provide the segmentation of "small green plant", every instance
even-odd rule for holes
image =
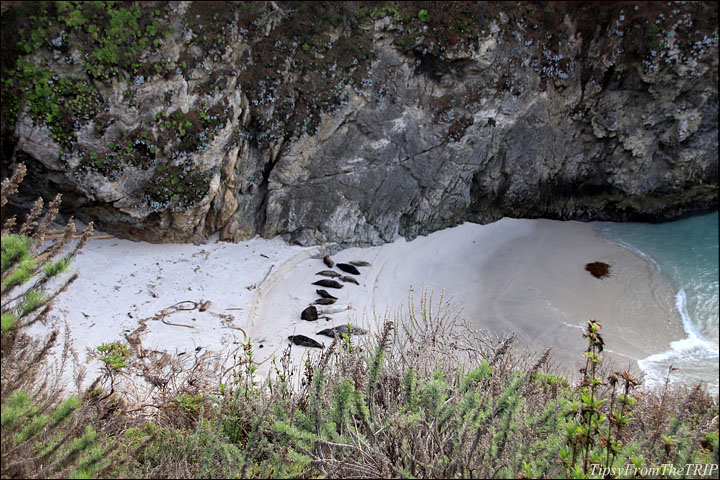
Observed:
[[[98,358],[101,361],[109,368],[116,371],[120,370],[123,368],[127,367],[126,362],[130,356],[130,350],[128,344],[115,341],[111,343],[104,343],[97,347],[97,351],[103,355]]]
[[[257,387],[258,381],[255,377],[255,373],[257,369],[257,365],[254,359],[254,356],[251,339],[249,337],[246,342],[242,346],[243,358],[242,363],[244,366],[244,371],[241,377],[244,384],[244,392],[246,396]]]
[[[184,394],[170,400],[170,407],[176,409],[184,415],[191,417],[195,417],[200,411],[203,408],[205,397],[201,395],[196,395]]]
[[[620,453],[623,446],[622,436],[623,432],[628,426],[631,420],[630,412],[637,400],[630,396],[631,391],[639,384],[638,379],[634,377],[627,371],[615,372],[608,377],[608,382],[612,389],[610,397],[608,418],[607,433],[603,435],[600,441],[600,445],[606,449],[605,466],[612,471],[615,460]],[[616,396],[616,389],[619,383],[621,389],[620,396]],[[615,435],[613,439],[613,426],[615,431]]]
[[[421,21],[426,22],[427,22],[429,18],[429,14],[427,10],[425,9],[421,9],[418,13],[418,17]]]
[[[652,23],[647,26],[645,30],[645,34],[646,48],[649,50],[654,50],[656,51],[660,49],[659,36],[659,28],[656,24]]]
[[[578,423],[572,420],[565,424],[567,442],[572,452],[571,458],[564,449],[561,455],[567,466],[566,475],[576,476],[580,473],[587,476],[590,459],[590,454],[595,444],[595,440],[606,418],[601,409],[608,399],[598,398],[598,388],[605,383],[595,375],[602,360],[600,353],[603,349],[604,342],[599,332],[601,327],[600,323],[594,320],[589,320],[584,335],[589,345],[584,353],[586,360],[585,366],[582,371],[584,375],[580,395],[580,401],[574,401],[572,410],[579,419]],[[582,454],[583,459],[581,464],[576,463],[578,453]]]
[[[38,67],[21,57],[17,62],[15,68],[3,73],[3,98],[8,99],[3,107],[4,114],[9,116],[9,121],[12,126],[18,113],[26,106],[35,124],[46,124],[51,130],[53,140],[65,146],[74,142],[72,131],[75,126],[72,119],[85,123],[94,116],[100,101],[100,94],[91,84],[67,78],[62,78],[43,68]]]
[[[7,401],[3,406],[0,423],[3,428],[13,428],[25,414],[31,409],[32,403],[30,396],[22,390],[15,390],[9,397]]]
[[[55,409],[52,414],[52,419],[55,424],[57,424],[68,418],[79,406],[81,402],[80,398],[76,396],[71,396],[59,404]]]

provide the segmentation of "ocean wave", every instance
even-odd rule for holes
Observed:
[[[693,375],[693,370],[701,370],[717,364],[720,354],[717,345],[705,339],[697,330],[687,310],[687,297],[685,290],[681,288],[676,296],[676,307],[682,319],[683,328],[688,337],[671,343],[669,350],[656,354],[651,355],[644,359],[638,361],[639,366],[645,374],[645,384],[649,387],[657,387],[663,385],[667,376],[673,367],[682,370],[687,382],[703,381],[703,376]],[[718,384],[709,384],[709,390],[717,392]]]
[[[687,310],[687,295],[682,287],[676,296],[676,307],[682,319],[683,328],[688,335],[686,339],[679,340],[671,343],[671,349],[678,352],[691,350],[699,347],[707,349],[709,352],[713,352],[717,357],[718,353],[718,347],[711,342],[707,341],[698,331]]]
[[[650,262],[658,272],[666,274],[675,286],[675,308],[680,316],[685,338],[670,343],[668,349],[637,362],[645,374],[645,386],[662,386],[670,374],[670,383],[676,384],[702,382],[708,385],[708,391],[718,392],[718,285],[718,211],[660,224],[628,223],[598,223],[598,231],[610,241],[625,248]]]

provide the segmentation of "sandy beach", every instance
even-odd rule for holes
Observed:
[[[67,321],[82,364],[88,368],[88,383],[100,369],[95,360],[88,361],[88,350],[108,341],[122,340],[144,320],[147,327],[141,334],[143,348],[179,353],[205,349],[228,357],[251,337],[261,376],[268,372],[273,355],[278,356],[288,345],[287,335],[303,334],[329,345],[330,338],[316,335],[322,328],[348,323],[371,329],[386,315],[396,317],[406,311],[409,288],[444,291],[472,327],[496,333],[517,332],[519,343],[538,351],[553,345],[553,360],[569,373],[575,370],[584,350],[582,327],[591,318],[602,323],[606,349],[620,365],[637,367],[636,361],[666,350],[671,342],[684,337],[680,316],[674,310],[674,294],[667,279],[647,260],[597,235],[589,223],[506,219],[487,225],[465,224],[407,242],[403,239],[378,247],[344,249],[331,257],[337,262],[363,260],[371,263],[356,277],[360,285],[346,283],[341,290],[326,289],[339,298],[337,304],[350,306],[349,310],[331,315],[331,320],[303,321],[300,312],[318,297],[314,281],[324,278],[315,273],[327,268],[322,261],[325,248],[292,246],[277,238],[269,240],[259,238],[233,245],[213,238],[205,245],[156,245],[117,239],[91,240],[71,267],[81,275],[57,300],[52,318]],[[611,264],[611,277],[595,279],[583,267],[594,260]],[[158,318],[158,314],[179,303],[189,308]],[[293,359],[298,362],[309,349],[294,346]]]
[[[312,249],[289,245],[279,238],[268,240],[258,238],[238,244],[220,242],[214,239],[203,245],[185,244],[154,244],[111,238],[90,241],[73,262],[71,269],[79,273],[79,278],[57,298],[48,325],[36,324],[31,331],[41,333],[50,323],[63,330],[63,322],[67,321],[80,362],[87,370],[85,385],[93,381],[100,372],[100,362],[90,359],[88,352],[105,342],[126,341],[126,335],[138,329],[143,320],[147,326],[140,336],[144,349],[180,354],[213,352],[224,358],[237,351],[246,339],[244,332],[249,311],[259,285],[268,280],[280,265],[294,258],[303,259]],[[159,319],[163,311],[174,312]],[[176,310],[174,304],[189,310]],[[202,313],[199,308],[209,301]]]
[[[322,328],[349,322],[370,329],[385,315],[395,318],[406,312],[410,286],[417,292],[425,288],[452,297],[452,304],[463,309],[463,317],[471,327],[497,333],[517,332],[518,343],[539,352],[553,345],[553,359],[569,374],[576,369],[586,345],[581,335],[586,321],[592,318],[602,323],[606,349],[620,366],[632,365],[655,352],[666,350],[671,342],[684,337],[680,316],[674,313],[674,292],[664,276],[657,272],[651,263],[628,250],[599,237],[588,223],[505,219],[486,226],[468,223],[407,242],[403,239],[379,247],[346,249],[331,257],[337,262],[364,260],[373,266],[360,269],[359,286],[348,284],[332,293],[339,297],[338,304],[350,305],[352,310],[332,315],[332,321],[307,322],[300,319],[300,312],[317,297],[313,281],[323,278],[314,274],[326,268],[319,258],[308,258],[285,271],[281,269],[271,283],[261,293],[262,299],[248,321],[248,334],[264,344],[263,357],[278,355],[286,343],[287,332],[307,335],[320,341],[325,337],[312,335]],[[585,263],[601,260],[611,265],[611,277],[598,280],[585,270]],[[293,352],[298,358],[305,349],[300,347]]]

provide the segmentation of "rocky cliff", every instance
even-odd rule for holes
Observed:
[[[441,2],[382,3],[348,2],[161,2],[23,3],[3,4],[2,27],[3,169],[14,161],[26,161],[32,174],[26,183],[46,194],[62,191],[66,208],[114,233],[155,242],[198,240],[216,232],[229,241],[278,234],[300,243],[378,244],[437,230],[467,220],[486,223],[504,216],[657,221],[718,205],[718,41],[717,2],[531,2],[509,3]]]

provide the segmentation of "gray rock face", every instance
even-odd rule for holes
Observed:
[[[586,40],[567,17],[567,41],[550,53],[523,40],[520,35],[508,39],[507,28],[526,28],[504,15],[466,50],[443,59],[407,56],[394,45],[393,21],[379,20],[372,34],[375,53],[364,89],[346,88],[347,102],[332,113],[323,115],[316,134],[304,133],[296,139],[272,138],[263,147],[237,132],[270,118],[275,107],[253,105],[231,71],[222,87],[209,93],[199,88],[216,72],[240,65],[247,43],[231,43],[222,57],[208,58],[186,78],[180,75],[125,82],[101,91],[115,120],[99,140],[91,134],[100,122],[98,116],[80,130],[79,143],[89,151],[129,130],[143,129],[159,140],[163,134],[155,115],[161,112],[187,114],[203,105],[223,111],[211,136],[184,158],[173,156],[178,140],[159,146],[156,161],[204,184],[197,197],[186,204],[160,204],[148,200],[148,185],[160,185],[157,171],[139,166],[125,169],[113,180],[92,171],[80,176],[74,168],[82,161],[75,153],[59,163],[61,147],[25,113],[16,126],[17,150],[43,164],[56,188],[73,194],[65,204],[101,224],[102,228],[133,238],[158,242],[199,240],[214,232],[231,241],[280,235],[304,245],[334,241],[346,245],[374,245],[427,233],[468,220],[484,223],[506,216],[571,219],[664,220],[689,211],[716,207],[718,178],[718,73],[717,28],[701,54],[689,57],[669,41],[661,57],[644,62],[622,52],[620,35],[613,34],[612,24]],[[184,39],[177,33],[167,43],[171,61],[177,62]],[[128,107],[122,93],[131,83],[135,89],[136,106]]]
[[[389,46],[380,44],[381,54],[373,72],[382,72],[390,65],[402,64],[397,77],[387,83],[387,97],[354,98],[342,117],[326,119],[318,135],[285,154],[271,171],[264,235],[287,232],[298,243],[331,242],[378,245],[401,236],[414,237],[470,219],[484,223],[504,216],[547,217],[566,219],[666,219],[687,208],[716,206],[717,186],[717,92],[698,78],[681,79],[671,72],[648,77],[625,65],[618,65],[612,74],[614,83],[638,83],[637,88],[592,90],[572,77],[541,93],[534,89],[538,77],[529,69],[518,71],[519,96],[492,91],[473,108],[465,104],[451,110],[454,118],[467,119],[470,124],[458,139],[448,139],[448,123],[434,123],[431,112],[413,102],[420,91],[436,91],[435,97],[459,96],[468,83],[483,80],[483,67],[510,54],[501,48],[474,57],[466,70],[477,73],[475,78],[441,80],[439,85],[426,77],[414,75],[408,63]],[[672,81],[673,89],[659,89],[653,84]],[[711,70],[717,73],[717,60],[711,60]],[[692,105],[677,100],[694,98]]]

